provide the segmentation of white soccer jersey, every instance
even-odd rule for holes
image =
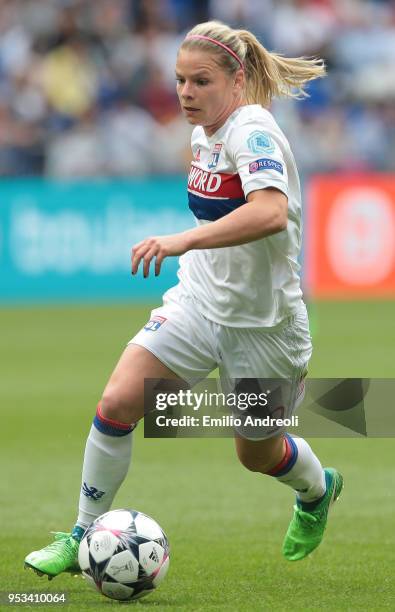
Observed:
[[[180,258],[179,285],[168,292],[168,298],[184,292],[191,296],[201,314],[211,320],[226,326],[237,327],[274,327],[291,314],[296,313],[301,305],[301,295],[298,258],[301,242],[301,203],[299,179],[294,159],[287,140],[270,113],[258,104],[239,107],[215,134],[208,137],[201,126],[196,127],[192,134],[192,150],[194,157],[188,179],[188,192],[189,206],[195,217],[198,225],[213,222],[246,203],[247,196],[252,191],[269,187],[277,188],[288,197],[288,225],[286,230],[262,239],[242,245],[222,248],[190,251]]]

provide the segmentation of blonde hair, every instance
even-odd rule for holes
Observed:
[[[204,38],[192,37],[197,36],[209,37],[228,47],[240,60],[244,68],[245,76],[245,100],[247,104],[258,103],[265,107],[269,106],[274,97],[281,97],[302,98],[308,95],[303,87],[311,80],[325,76],[326,72],[323,60],[316,58],[288,58],[281,55],[267,50],[250,31],[233,29],[219,21],[210,21],[197,25],[189,31],[180,48],[181,49],[200,49],[215,55],[218,65],[228,73],[233,74],[240,69],[240,63],[226,49]]]

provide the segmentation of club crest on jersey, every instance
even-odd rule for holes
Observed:
[[[163,323],[167,320],[166,318],[158,315],[156,315],[150,319],[144,327],[144,330],[153,332],[160,328]]]
[[[216,167],[218,163],[220,155],[222,148],[222,143],[218,143],[214,145],[214,147],[210,161],[207,168],[211,169]]]
[[[249,149],[254,153],[263,153],[270,154],[274,152],[275,148],[273,141],[269,135],[262,131],[254,131],[249,135],[247,142]]]

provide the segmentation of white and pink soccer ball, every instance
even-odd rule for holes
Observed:
[[[169,545],[166,535],[156,521],[143,513],[133,510],[120,509],[108,512],[97,518],[89,527],[85,533],[79,548],[78,560],[84,577],[91,586],[110,598],[124,601],[137,599],[147,595],[160,585],[168,570],[169,564]]]

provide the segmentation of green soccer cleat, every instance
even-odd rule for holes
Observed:
[[[338,499],[343,487],[343,476],[333,468],[325,468],[326,482],[328,483],[327,490],[321,501],[312,510],[308,511],[302,509],[296,505],[294,507],[294,514],[287,531],[283,545],[283,554],[288,561],[296,561],[304,558],[312,552],[320,543],[323,537],[327,521],[328,512],[331,505]]]
[[[24,564],[25,568],[32,568],[39,576],[47,575],[49,580],[63,572],[69,572],[75,574],[81,572],[78,562],[78,556],[79,542],[69,533],[59,532],[55,532],[55,541],[42,549],[38,551],[34,551],[26,556]]]

